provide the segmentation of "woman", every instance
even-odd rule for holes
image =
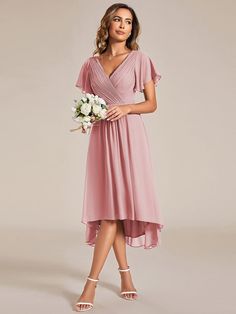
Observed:
[[[116,3],[109,7],[101,21],[96,40],[97,49],[83,64],[75,85],[88,93],[93,93],[104,99],[109,107],[105,120],[100,120],[92,126],[87,156],[82,222],[86,225],[86,243],[94,247],[93,258],[90,272],[81,295],[74,305],[75,311],[84,311],[92,308],[95,295],[96,283],[111,247],[113,247],[121,277],[121,287],[120,296],[128,300],[135,300],[138,296],[132,280],[126,254],[126,244],[135,247],[154,248],[160,243],[159,232],[164,225],[160,217],[159,206],[154,189],[153,172],[147,135],[141,114],[154,112],[157,108],[155,86],[161,77],[156,71],[152,62],[146,54],[140,51],[136,40],[140,30],[138,19],[133,9],[126,4]],[[145,101],[138,103],[134,103],[134,96],[136,91],[144,92]]]

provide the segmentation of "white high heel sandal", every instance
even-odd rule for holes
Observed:
[[[137,291],[121,291],[120,293],[121,297],[127,300],[131,300],[132,301],[137,299],[133,297],[131,297],[125,296],[128,294],[135,294],[136,296],[138,295]],[[119,271],[121,272],[125,272],[130,271],[130,268],[129,265],[127,269],[122,269],[118,268]]]
[[[93,308],[93,303],[89,302],[85,302],[79,301],[81,302],[76,302],[73,307],[75,311],[79,312],[82,311],[87,311]],[[79,308],[79,305],[89,305],[89,307],[82,309]],[[89,277],[86,278],[91,281],[97,282],[100,280],[98,279],[93,279]],[[95,289],[97,286],[96,284]]]

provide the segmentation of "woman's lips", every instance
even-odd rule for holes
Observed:
[[[120,31],[116,31],[118,34],[122,35],[126,34],[124,32]]]

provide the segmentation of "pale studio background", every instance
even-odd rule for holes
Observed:
[[[137,302],[127,302],[119,298],[120,279],[112,250],[100,275],[100,281],[96,293],[94,310],[98,313],[140,313],[144,312],[166,314],[186,313],[231,314],[234,310],[232,285],[235,250],[236,203],[235,198],[235,99],[233,93],[235,82],[235,44],[234,35],[236,2],[228,0],[175,0],[161,1],[125,1],[134,8],[141,23],[142,33],[139,40],[140,48],[150,56],[162,77],[157,87],[158,109],[154,114],[143,115],[150,141],[156,186],[165,224],[162,234],[161,247],[150,250],[126,247],[135,285],[141,296]],[[75,84],[81,65],[94,49],[95,36],[100,21],[107,7],[116,1],[68,1],[64,0],[38,1],[8,1],[0,0],[0,10],[1,56],[0,60],[1,108],[1,206],[0,233],[1,251],[0,268],[1,297],[0,308],[4,309],[4,313],[47,313],[70,313],[72,303],[81,291],[90,266],[93,249],[84,243],[85,226],[80,222],[86,157],[89,137],[75,132],[70,134],[69,129],[77,126],[72,120],[71,104],[80,91]],[[144,99],[140,93],[136,101]]]

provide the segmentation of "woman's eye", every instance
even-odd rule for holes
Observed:
[[[115,18],[112,20],[116,21],[120,21],[120,19],[119,18]],[[131,24],[131,21],[127,21],[128,24]]]

